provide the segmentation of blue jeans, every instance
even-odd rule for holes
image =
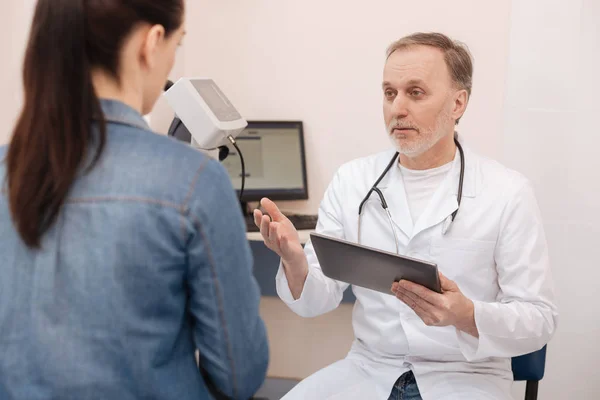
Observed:
[[[396,382],[389,396],[388,400],[422,400],[413,372],[410,371],[400,376]]]

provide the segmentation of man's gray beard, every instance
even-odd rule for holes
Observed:
[[[425,130],[426,134],[423,136],[423,130],[418,131],[416,142],[410,143],[403,143],[401,147],[399,142],[391,132],[393,128],[398,125],[398,121],[394,118],[388,127],[388,137],[394,146],[400,154],[410,157],[416,157],[424,153],[430,149],[443,138],[446,134],[443,129],[445,120],[450,121],[450,114],[441,111],[436,118],[435,126]]]

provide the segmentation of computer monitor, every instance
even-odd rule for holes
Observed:
[[[299,200],[308,199],[307,177],[303,131],[303,123],[299,121],[248,121],[248,125],[236,139],[245,161],[246,176],[244,192],[241,199],[242,202],[257,201],[264,197],[274,200]],[[241,164],[236,150],[233,146],[229,145],[230,154],[222,163],[227,170],[232,183],[238,194],[241,186]]]
[[[242,202],[257,201],[264,197],[274,200],[301,200],[308,199],[308,193],[303,128],[303,123],[299,121],[247,121],[248,125],[236,139],[237,143],[241,150],[245,160],[246,178]],[[241,163],[236,149],[230,144],[229,149],[229,156],[222,162],[228,172],[232,183],[239,195],[241,184]],[[172,122],[169,131],[169,135],[192,145],[192,138],[190,133],[179,119],[175,118]]]

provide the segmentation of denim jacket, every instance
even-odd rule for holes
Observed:
[[[107,122],[107,140],[104,152],[95,167],[89,172],[78,176],[56,222],[43,237],[41,250],[31,250],[21,241],[11,220],[6,190],[5,148],[0,147],[0,356],[0,400],[77,399],[178,399],[212,399],[211,389],[234,399],[250,398],[263,382],[268,362],[268,347],[265,327],[259,316],[259,289],[252,272],[252,256],[246,237],[240,206],[224,168],[213,159],[176,140],[152,133],[139,113],[122,103],[103,99],[101,103]],[[196,349],[199,353],[200,370],[196,362]]]

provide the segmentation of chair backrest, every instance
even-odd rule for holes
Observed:
[[[515,382],[516,381],[539,381],[543,378],[545,370],[546,350],[546,345],[543,348],[535,352],[512,358],[512,369]]]

